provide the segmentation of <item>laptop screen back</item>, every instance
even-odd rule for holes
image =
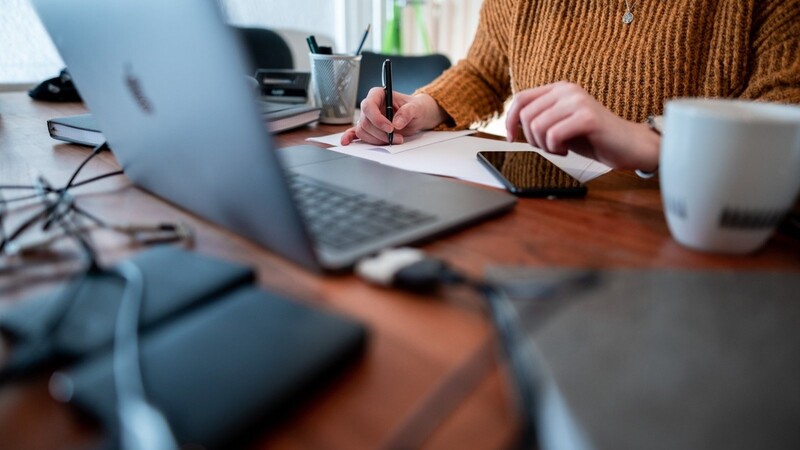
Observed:
[[[253,93],[246,79],[247,68],[245,55],[231,29],[224,24],[216,2],[192,0],[141,0],[124,2],[115,0],[34,0],[34,6],[68,67],[79,91],[107,139],[112,150],[129,178],[139,186],[197,214],[238,232],[262,245],[309,267],[317,266],[311,243],[289,192],[284,172],[276,157],[270,136],[266,131]]]

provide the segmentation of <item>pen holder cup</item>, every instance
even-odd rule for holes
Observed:
[[[331,124],[349,124],[353,122],[358,84],[361,55],[348,55],[310,54],[310,60],[314,97],[316,105],[321,108],[320,122]]]

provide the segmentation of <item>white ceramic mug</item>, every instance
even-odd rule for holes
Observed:
[[[678,242],[694,249],[726,253],[749,253],[761,247],[772,234],[776,226],[792,205],[800,188],[800,107],[779,104],[729,100],[697,99],[680,99],[667,102],[660,156],[660,184],[665,213],[670,231]]]

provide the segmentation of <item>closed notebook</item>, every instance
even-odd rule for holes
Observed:
[[[36,360],[36,366],[26,370],[37,369],[44,364],[68,362],[106,348],[111,344],[119,302],[126,285],[117,275],[104,272],[81,276],[47,295],[18,303],[0,313],[0,331],[10,338],[13,343],[9,359],[1,370],[13,369],[25,360],[29,366],[32,358]],[[191,252],[172,246],[159,246],[138,254],[132,258],[146,280],[145,293],[147,300],[142,307],[140,327],[144,330],[162,323],[206,302],[213,301],[226,292],[243,285],[250,285],[255,277],[252,268]]]
[[[83,114],[78,115],[54,118],[47,121],[48,132],[53,139],[60,140],[81,145],[96,146],[105,142],[105,138],[99,128],[91,114]]]
[[[246,287],[221,297],[216,301],[194,310],[144,336],[140,341],[142,373],[147,400],[156,406],[166,418],[178,443],[199,445],[203,448],[240,448],[252,430],[262,433],[272,423],[286,414],[300,401],[309,401],[310,394],[318,393],[320,385],[335,379],[337,374],[361,352],[365,341],[365,329],[353,320],[251,287]],[[53,390],[66,400],[100,420],[110,433],[112,445],[119,425],[111,352],[58,374]]]
[[[80,145],[95,146],[105,143],[105,137],[91,114],[76,115],[54,118],[47,121],[48,132],[52,138]],[[260,105],[265,122],[269,130],[275,133],[289,130],[315,122],[319,119],[320,108],[305,104],[292,104],[262,101]]]
[[[543,381],[540,385],[539,430],[542,448],[646,449],[800,449],[800,276],[790,273],[662,271],[620,270],[599,272],[595,285],[566,290],[567,294],[536,303],[519,299],[515,302]],[[570,271],[506,271],[494,271],[493,276],[519,291],[521,283],[547,283]]]

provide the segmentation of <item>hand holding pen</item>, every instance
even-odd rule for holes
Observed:
[[[447,114],[432,97],[426,94],[419,94],[412,96],[392,91],[392,69],[391,62],[388,58],[382,65],[382,75],[383,87],[372,88],[361,103],[361,116],[356,126],[349,129],[342,135],[341,144],[345,146],[358,139],[371,145],[402,144],[406,137],[432,128],[450,119]]]
[[[431,129],[448,120],[449,116],[439,106],[433,98],[426,94],[408,95],[394,91],[391,96],[393,116],[392,121],[386,118],[386,90],[382,87],[373,87],[361,104],[361,116],[356,126],[349,129],[344,133],[341,139],[341,145],[347,145],[357,139],[372,145],[387,145],[390,132],[392,136],[392,143],[396,145],[404,143],[408,136],[413,136],[421,131]]]

